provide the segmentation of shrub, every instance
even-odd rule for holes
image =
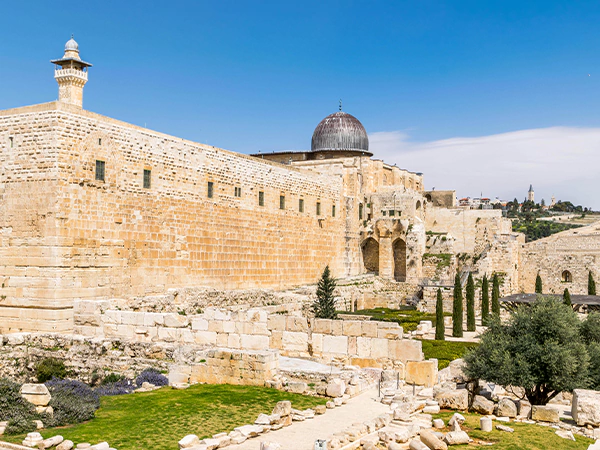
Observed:
[[[23,398],[20,393],[20,385],[9,380],[5,379],[0,379],[0,421],[7,421],[8,424],[5,430],[5,434],[18,434],[35,431],[37,427],[33,420],[39,419],[39,415],[35,411],[34,406]]]
[[[317,297],[311,308],[316,318],[332,319],[336,319],[337,315],[335,307],[334,291],[336,287],[335,279],[331,276],[330,271],[328,266],[326,266],[320,279],[319,279],[316,293]]]
[[[95,391],[99,396],[112,396],[128,394],[134,391],[137,385],[131,380],[122,377],[117,381],[105,383],[103,381],[102,385],[96,388]]]
[[[163,375],[156,369],[152,368],[148,368],[141,372],[136,379],[136,383],[138,387],[142,385],[144,381],[152,384],[156,386],[164,386],[168,385],[168,378]]]
[[[458,273],[455,276],[454,290],[453,295],[453,328],[452,337],[463,337],[463,301],[462,290],[460,276]]]
[[[77,380],[62,380],[54,378],[46,383],[52,397],[49,406],[52,406],[54,412],[53,416],[50,420],[49,426],[60,426],[68,424],[79,423],[93,418],[95,411],[100,407],[99,395],[87,385]]]
[[[101,385],[113,384],[125,379],[122,375],[114,373],[111,373],[107,375],[102,379]]]
[[[38,382],[43,383],[52,379],[53,378],[62,379],[67,376],[67,371],[63,361],[56,358],[50,357],[42,360],[37,364],[35,369]]]

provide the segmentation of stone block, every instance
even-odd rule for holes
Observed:
[[[342,397],[344,394],[346,389],[346,385],[344,381],[338,378],[333,378],[328,384],[326,390],[326,395],[330,397]]]
[[[343,354],[347,354],[348,350],[348,338],[345,336],[328,336],[326,334],[323,338],[323,353]]]
[[[361,321],[347,320],[342,320],[342,331],[345,336],[362,336],[362,328]]]
[[[431,359],[426,361],[407,361],[405,367],[405,379],[408,384],[414,384],[427,387],[431,387],[435,385],[437,381],[437,369],[438,361],[435,359]]]
[[[189,318],[183,315],[175,313],[169,313],[164,315],[164,326],[172,328],[181,328],[189,326]]]
[[[308,350],[308,334],[304,332],[296,332],[284,331],[282,335],[282,350],[290,351],[307,352]]]
[[[378,326],[377,322],[367,321],[363,321],[361,324],[362,336],[367,337],[371,337],[375,338],[378,337],[377,334]]]
[[[281,350],[283,345],[283,331],[276,330],[272,330],[274,331],[271,331],[270,342],[270,348],[275,349]]]
[[[314,319],[313,320],[313,333],[330,334],[331,334],[332,326],[332,320],[330,319],[320,319],[316,318]]]
[[[200,441],[197,435],[187,435],[178,442],[180,450],[181,449],[186,449],[195,447],[200,445]]]
[[[286,387],[286,390],[289,392],[299,394],[304,394],[307,390],[308,388],[307,383],[303,382],[289,382]]]
[[[432,450],[447,450],[447,444],[437,437],[433,432],[429,430],[423,429],[420,433],[420,439],[422,443],[423,443]]]
[[[473,400],[472,404],[471,409],[476,412],[483,415],[489,415],[493,414],[495,406],[494,402],[491,401],[480,395],[476,395]]]
[[[306,318],[302,317],[290,316],[286,316],[286,331],[295,332],[308,332],[308,321]]]
[[[164,314],[160,313],[144,313],[143,325],[147,327],[163,326],[164,324]]]
[[[422,361],[424,358],[422,350],[422,343],[418,340],[404,339],[402,340],[390,340],[388,343],[389,358],[398,361],[405,363],[410,360],[415,361]]]
[[[371,344],[372,338],[366,337],[358,337],[357,340],[357,356],[361,358],[371,358]]]
[[[573,392],[572,406],[571,410],[572,416],[576,423],[580,426],[590,425],[596,427],[600,426],[600,391],[576,389]]]
[[[268,329],[272,331],[272,330],[283,331],[285,330],[286,322],[286,317],[282,315],[278,314],[271,314],[270,316],[269,314],[267,321],[267,325]]]
[[[341,320],[332,320],[331,323],[331,335],[336,336],[342,336],[343,334],[343,325]]]
[[[501,417],[505,417],[514,418],[517,416],[517,406],[513,400],[506,397],[499,400],[497,414],[497,416]]]
[[[196,344],[201,345],[216,345],[217,337],[217,333],[208,331],[197,331],[193,333],[195,340]]]
[[[265,350],[269,349],[269,338],[270,337],[266,336],[240,335],[241,349],[258,350]]]
[[[227,335],[227,347],[232,348],[238,349],[241,348],[241,344],[240,335],[233,333]]]
[[[551,406],[545,406],[533,405],[532,407],[531,416],[532,420],[546,422],[555,423],[559,422],[559,410]]]
[[[44,384],[23,384],[20,390],[21,396],[26,400],[36,406],[40,406],[44,407],[48,405],[51,399],[51,396],[47,388]]]
[[[446,390],[439,391],[434,394],[434,398],[442,409],[449,409],[465,411],[468,407],[468,391],[465,389],[458,389],[456,390]]]
[[[376,338],[371,338],[371,357],[375,359],[382,358],[389,358],[389,347],[388,345],[390,341],[388,339]]]

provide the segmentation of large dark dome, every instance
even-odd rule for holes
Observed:
[[[369,146],[368,137],[365,129],[361,122],[353,116],[345,112],[339,111],[324,118],[315,129],[312,138],[311,151],[334,151],[338,150],[347,151],[363,151],[368,152]]]

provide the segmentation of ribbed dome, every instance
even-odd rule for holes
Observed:
[[[78,43],[74,40],[73,35],[70,40],[65,44],[65,51],[77,51],[78,53]]]
[[[314,132],[312,138],[311,151],[334,150],[343,150],[368,151],[369,147],[368,137],[365,129],[361,122],[353,116],[345,112],[340,111],[328,116],[319,123]]]

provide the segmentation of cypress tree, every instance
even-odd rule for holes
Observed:
[[[590,270],[588,277],[588,295],[596,295],[596,287],[595,280],[594,280],[592,272]]]
[[[500,309],[499,298],[500,294],[499,289],[499,280],[497,274],[494,274],[492,282],[492,313],[495,314],[500,314]]]
[[[487,326],[488,319],[490,314],[489,303],[489,282],[485,273],[484,276],[482,286],[481,296],[482,318],[482,325]]]
[[[563,303],[568,306],[572,306],[570,293],[569,292],[567,288],[564,289],[563,298]]]
[[[335,279],[331,276],[330,271],[328,266],[326,266],[318,284],[316,293],[317,297],[312,305],[312,310],[316,318],[337,319],[337,314],[335,306],[334,291],[336,287]]]
[[[538,272],[535,283],[535,293],[538,294],[542,294],[543,287],[542,285],[542,281],[541,277]]]
[[[463,337],[463,300],[461,282],[459,273],[457,272],[455,279],[454,289],[453,296],[453,328],[452,337]]]
[[[466,289],[467,316],[467,331],[476,331],[475,314],[475,287],[472,275],[469,273]]]
[[[445,340],[445,327],[444,318],[443,303],[442,292],[439,287],[437,291],[436,310],[436,323],[435,340]]]

